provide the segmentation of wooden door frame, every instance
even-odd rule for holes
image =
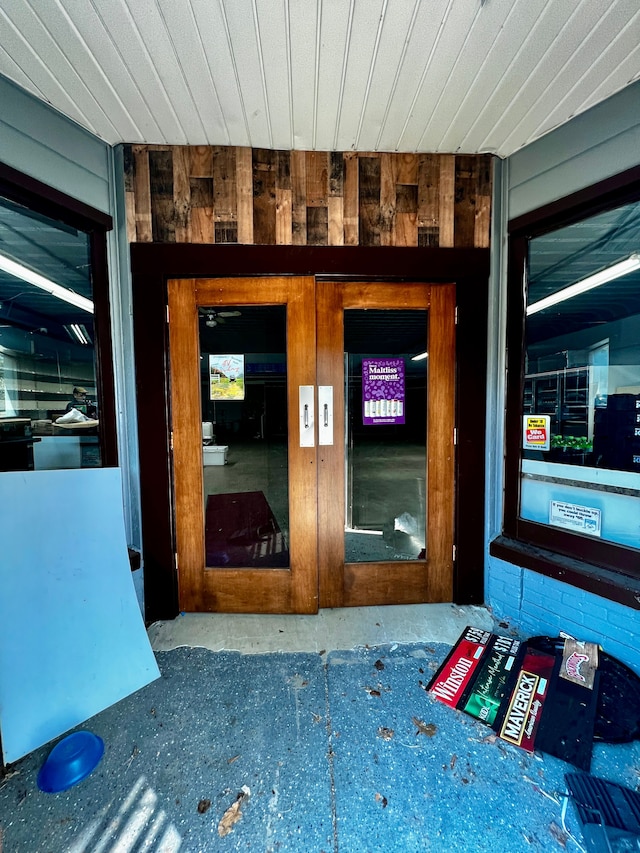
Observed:
[[[315,613],[318,609],[318,590],[316,566],[317,546],[317,501],[315,447],[301,447],[298,443],[298,387],[316,384],[315,334],[315,279],[311,276],[266,277],[169,279],[170,359],[172,377],[179,375],[182,381],[172,383],[174,467],[177,473],[173,491],[177,508],[176,534],[180,573],[179,586],[181,609],[191,612]],[[194,406],[200,387],[200,345],[198,327],[198,307],[221,304],[233,306],[275,304],[287,306],[288,473],[290,506],[296,506],[296,517],[289,519],[290,564],[288,568],[217,568],[213,571],[204,570],[205,546],[202,458],[194,452],[193,437],[201,437],[201,405]]]
[[[455,285],[420,282],[375,282],[369,281],[319,281],[317,288],[318,358],[318,385],[328,385],[334,388],[334,446],[318,448],[318,525],[322,532],[331,531],[330,535],[320,535],[318,556],[320,607],[353,606],[451,601],[453,592],[454,459],[455,389],[455,329],[454,325]],[[427,557],[423,560],[345,563],[344,526],[345,515],[344,460],[345,433],[344,360],[335,356],[344,352],[344,311],[352,308],[387,310],[400,309],[426,309],[426,327],[429,361],[426,421],[428,426],[426,535]]]
[[[400,248],[394,247],[325,247],[132,243],[131,248],[134,342],[136,377],[146,621],[174,618],[179,612],[177,583],[170,446],[170,394],[168,360],[167,281],[171,278],[284,275],[314,275],[322,278],[397,281],[455,282],[458,314],[456,361],[456,417],[458,440],[456,456],[455,537],[457,556],[454,572],[453,602],[480,605],[484,599],[484,515],[487,313],[490,262],[489,249]]]

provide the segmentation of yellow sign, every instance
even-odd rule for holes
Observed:
[[[550,446],[550,415],[534,416],[526,415],[523,419],[523,449],[544,450],[549,450]]]

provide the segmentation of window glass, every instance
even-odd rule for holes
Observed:
[[[98,430],[100,416],[96,383],[94,319],[90,239],[87,233],[38,213],[0,196],[0,470],[31,470],[101,466],[101,457]]]
[[[520,518],[626,545],[640,547],[640,313],[640,202],[621,206],[530,240],[527,269],[520,505]]]

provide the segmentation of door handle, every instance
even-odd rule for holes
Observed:
[[[314,385],[301,385],[299,388],[299,427],[300,437],[299,441],[300,447],[315,447],[314,400]]]
[[[333,386],[318,386],[318,402],[319,408],[322,414],[318,429],[318,441],[319,445],[333,445]]]

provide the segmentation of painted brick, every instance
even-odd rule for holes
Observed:
[[[599,643],[606,652],[629,666],[640,674],[640,645],[637,638],[640,633],[640,612],[631,609],[570,586],[562,582],[515,566],[511,567],[501,561],[490,560],[486,584],[488,605],[497,617],[509,621],[514,629],[523,636],[544,635],[557,636],[561,630],[580,639]],[[522,600],[519,600],[521,575],[522,579]]]
[[[522,569],[519,567],[505,562],[501,560],[491,560],[491,572],[493,576],[511,579],[519,584],[522,573]]]
[[[523,619],[532,624],[539,624],[557,632],[560,626],[560,619],[559,615],[551,612],[544,608],[540,607],[532,602],[527,601],[522,611]]]
[[[626,607],[612,605],[611,609],[608,613],[607,618],[610,624],[628,631],[638,633],[640,632],[640,612]]]
[[[516,606],[519,606],[519,596],[515,595],[513,587],[500,581],[492,581],[489,587],[490,595],[507,603],[511,603]]]
[[[579,609],[584,614],[588,614],[589,618],[606,623],[608,620],[608,611],[603,600],[592,596],[580,596],[580,590],[573,590],[570,592],[562,592],[561,597],[561,604],[569,608]]]
[[[526,608],[529,602],[534,604],[550,613],[555,612],[555,602],[546,594],[542,591],[535,589],[526,589],[523,596],[523,608]]]
[[[613,628],[609,627],[606,631],[606,635],[609,642],[615,642],[632,648],[637,643],[638,637],[637,633],[633,633],[620,628]],[[605,641],[601,641],[601,644],[606,650],[607,648]],[[604,629],[601,633],[605,634]]]

